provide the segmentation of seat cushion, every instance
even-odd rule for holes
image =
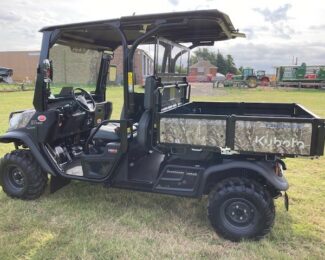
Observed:
[[[112,123],[105,125],[101,126],[99,130],[98,130],[93,138],[95,140],[115,141],[120,141],[120,137],[118,133],[119,131],[120,124],[118,123]],[[133,136],[136,135],[137,126],[138,124],[136,123],[132,126]],[[97,128],[94,128],[93,130],[92,128],[91,135],[95,130]],[[132,135],[128,135],[128,139],[130,136]]]
[[[100,139],[110,141],[119,141],[120,139],[120,138],[116,132],[115,130],[120,126],[117,124],[107,124],[109,125],[104,125],[100,127],[100,128],[97,132],[93,138],[94,139]],[[95,132],[95,127],[92,131],[92,134],[94,130]]]

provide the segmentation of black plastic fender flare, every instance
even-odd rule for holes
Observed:
[[[225,162],[221,164],[211,166],[206,169],[203,174],[200,186],[198,191],[200,196],[202,195],[206,186],[208,178],[212,175],[217,174],[221,172],[234,169],[238,170],[239,169],[244,169],[252,171],[260,175],[266,179],[276,190],[282,191],[286,191],[289,187],[288,183],[284,176],[280,177],[275,174],[273,166],[275,162],[261,161],[253,161],[231,160],[225,160]],[[284,165],[283,161],[280,163]]]
[[[50,166],[49,164],[41,153],[38,145],[34,143],[32,139],[27,133],[16,131],[11,131],[13,132],[8,132],[1,136],[0,137],[0,143],[11,143],[20,141],[21,142],[25,144],[30,150],[36,160],[44,171],[52,175],[56,176],[56,174]]]

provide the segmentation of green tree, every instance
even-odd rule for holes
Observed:
[[[197,56],[192,54],[190,58],[190,66],[198,62],[198,57]]]
[[[229,54],[228,53],[226,61],[227,67],[228,72],[233,74],[237,74],[238,72],[238,71],[234,62],[234,61],[233,57]]]
[[[215,64],[218,68],[218,72],[224,74],[224,75],[227,74],[228,70],[227,63],[225,59],[222,54],[218,51],[217,56],[216,64]]]
[[[216,65],[217,62],[215,61],[217,60],[216,53],[212,51],[211,51],[207,48],[199,48],[198,50],[194,51],[194,55],[192,55],[190,61],[191,65],[197,63],[199,59],[200,58],[204,60],[206,60],[210,62],[211,64]]]

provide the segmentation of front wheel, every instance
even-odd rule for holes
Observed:
[[[36,199],[43,193],[47,184],[48,179],[47,174],[43,172],[37,163],[29,150],[17,150],[7,154],[1,159],[0,164],[0,183],[2,187],[4,192],[9,196],[14,198],[18,198],[26,200]]]
[[[211,223],[216,232],[223,237],[232,241],[239,241],[243,239],[258,240],[265,236],[271,229],[273,225],[275,216],[275,209],[273,200],[268,191],[260,184],[252,180],[245,178],[229,178],[218,183],[210,193],[208,205],[208,216]]]

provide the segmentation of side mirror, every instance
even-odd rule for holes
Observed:
[[[109,66],[108,77],[108,81],[110,82],[114,82],[114,83],[116,82],[117,74],[117,66],[115,65],[111,65]]]
[[[42,65],[42,69],[43,79],[45,83],[50,83],[52,81],[53,77],[52,78],[53,74],[53,69],[52,62],[48,59],[44,59]]]

